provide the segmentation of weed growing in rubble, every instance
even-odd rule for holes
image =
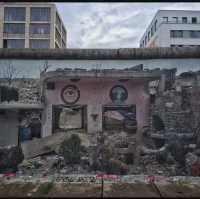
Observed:
[[[63,156],[66,164],[79,164],[81,159],[81,141],[78,135],[74,134],[72,134],[70,138],[63,141],[60,148],[60,152]]]

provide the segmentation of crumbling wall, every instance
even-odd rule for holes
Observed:
[[[156,97],[155,103],[152,110],[152,115],[156,115],[160,117],[162,120],[164,124],[165,128],[165,132],[166,132],[171,129],[178,133],[193,133],[193,129],[195,126],[198,118],[197,117],[195,109],[190,106],[191,103],[193,107],[195,103],[194,102],[194,101],[198,101],[197,99],[187,98],[187,100],[184,94],[186,92],[177,92],[174,90],[169,90]],[[155,131],[155,127],[151,127],[154,128],[151,130]],[[192,92],[196,92],[195,90]]]
[[[21,103],[32,104],[36,104],[40,102],[40,80],[38,79],[29,79],[22,78],[18,79],[13,79],[11,83],[11,85],[9,85],[9,82],[4,79],[1,79],[0,81],[0,85],[3,86],[11,87],[15,88],[18,92],[18,102]]]

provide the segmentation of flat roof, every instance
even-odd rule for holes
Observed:
[[[64,70],[48,71],[50,72],[41,73],[41,81],[65,81],[68,77],[68,79],[79,78],[89,79],[89,78],[108,79],[126,79],[141,80],[148,80],[146,81],[159,79],[163,71],[159,70],[140,70],[140,71],[128,69],[120,69],[122,70],[116,69],[109,69],[97,70],[93,69],[89,70],[83,69],[62,69]]]
[[[66,60],[68,59],[73,60],[82,59],[87,60],[106,59],[110,60],[114,59],[118,60],[125,59],[154,59],[177,58],[200,58],[200,45],[195,47],[171,47],[173,48],[168,47],[162,48],[164,47],[156,48],[130,48],[108,49],[69,49],[71,48],[65,49],[0,49],[0,59],[39,59],[60,60]]]

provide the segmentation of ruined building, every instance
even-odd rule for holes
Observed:
[[[196,66],[199,62],[199,48],[184,48],[176,51],[172,49],[154,49],[150,51],[146,49],[121,49],[59,50],[44,50],[39,54],[32,50],[18,52],[12,50],[0,51],[0,59],[6,59],[13,60],[17,63],[33,65],[42,60],[48,60],[53,68],[41,73],[40,79],[29,79],[12,80],[12,86],[4,79],[1,83],[0,124],[1,133],[0,138],[0,146],[21,144],[25,157],[33,157],[52,151],[58,152],[56,146],[66,135],[77,134],[85,148],[80,160],[86,162],[94,170],[105,169],[107,172],[121,174],[147,173],[162,172],[170,174],[180,172],[185,162],[185,155],[197,149],[199,145],[196,141],[198,137],[200,107],[199,102],[199,73],[183,73],[176,78],[176,64]],[[179,141],[180,137],[185,139],[180,141],[182,148],[177,149],[171,141]],[[165,64],[174,64],[172,69],[159,69],[159,66],[168,66]],[[6,91],[12,93],[12,99],[7,99]],[[152,64],[156,64],[155,69],[148,69]],[[26,139],[21,139],[21,134],[28,135]],[[59,68],[62,64],[66,67]]]

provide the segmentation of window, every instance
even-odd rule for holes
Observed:
[[[178,23],[178,17],[172,17],[172,22],[177,23]]]
[[[145,46],[147,43],[147,36],[145,36]]]
[[[191,31],[187,30],[183,30],[183,38],[190,38],[191,36],[190,37],[191,32],[190,34]]]
[[[197,18],[196,17],[192,17],[192,23],[197,23]]]
[[[153,25],[151,28],[151,38],[153,35]]]
[[[182,17],[182,23],[187,23],[187,17]]]
[[[168,17],[163,17],[163,22],[167,22],[166,23],[168,22]]]
[[[31,8],[31,21],[50,21],[50,8]]]
[[[18,95],[18,90],[15,88],[3,86],[1,86],[0,89],[0,95],[1,93],[0,97],[0,101],[2,102],[7,101],[9,102],[10,101],[18,101],[19,96]]]
[[[30,27],[30,33],[33,34],[50,34],[50,24],[31,24]]]
[[[4,33],[17,34],[24,34],[25,32],[25,24],[23,24],[15,23],[17,24],[13,23],[5,23],[4,26]]]
[[[157,27],[157,19],[154,24],[154,27],[156,33]]]
[[[182,38],[183,36],[183,31],[181,30],[171,30],[170,33],[170,37],[173,38]]]
[[[190,37],[193,38],[200,38],[200,31],[190,31]]]
[[[4,12],[4,20],[7,21],[25,21],[25,8],[21,7],[5,7]]]
[[[34,39],[36,40],[30,40],[30,48],[39,49],[43,49],[51,47],[50,46],[50,41],[48,40],[36,39],[38,40]]]
[[[3,47],[6,48],[24,48],[25,46],[25,40],[21,39],[6,39],[8,40],[4,40],[3,43]]]
[[[148,42],[150,39],[150,30],[148,33]]]
[[[170,47],[175,47],[177,45],[170,45]]]

